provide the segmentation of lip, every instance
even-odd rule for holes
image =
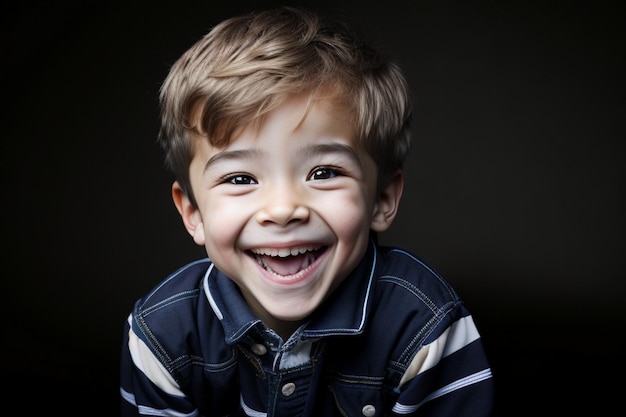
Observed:
[[[303,285],[308,282],[313,280],[317,275],[320,265],[327,257],[329,250],[329,246],[324,246],[324,249],[314,261],[304,269],[297,272],[297,273],[289,275],[281,275],[267,270],[263,265],[259,264],[253,255],[249,251],[248,257],[262,276],[268,281],[283,287],[288,286],[293,286],[299,284]]]

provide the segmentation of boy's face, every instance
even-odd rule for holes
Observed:
[[[291,97],[268,115],[259,127],[249,126],[238,132],[227,148],[219,149],[211,146],[205,138],[196,137],[196,151],[190,167],[191,186],[199,207],[194,208],[176,182],[173,187],[174,200],[188,230],[197,244],[205,246],[208,255],[218,268],[237,283],[253,311],[269,326],[277,330],[290,328],[313,312],[353,269],[364,255],[370,230],[383,231],[389,226],[395,215],[402,188],[402,177],[400,173],[380,195],[376,194],[377,167],[372,158],[357,145],[356,131],[343,108],[328,100],[316,100],[308,107],[308,94]]]

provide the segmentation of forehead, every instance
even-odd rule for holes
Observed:
[[[247,160],[259,158],[265,159],[271,154],[275,158],[291,158],[297,155],[297,159],[309,156],[327,154],[349,154],[353,157],[364,152],[359,145],[355,123],[347,106],[333,96],[323,95],[297,94],[289,96],[265,114],[235,130],[228,142],[220,146],[213,144],[209,137],[201,135],[196,136],[194,142],[194,159],[206,162],[213,160]]]
[[[317,136],[321,139],[334,137],[348,139],[356,148],[357,130],[356,118],[352,109],[335,91],[318,91],[314,93],[309,92],[285,95],[257,114],[247,122],[239,123],[229,136],[227,141],[215,147],[223,149],[230,147],[236,142],[253,141],[268,135],[271,137],[289,134],[295,138],[308,135]],[[216,145],[208,136],[209,143]]]
[[[359,119],[354,96],[350,94],[347,86],[339,82],[332,82],[322,86],[307,86],[295,87],[291,85],[282,92],[274,91],[261,92],[257,91],[248,91],[245,95],[249,97],[244,99],[240,93],[236,97],[216,99],[212,93],[189,102],[189,118],[190,124],[185,128],[187,139],[191,139],[188,150],[193,151],[193,147],[197,142],[197,138],[204,137],[213,147],[224,148],[244,129],[254,126],[258,127],[264,123],[268,115],[286,102],[298,101],[307,103],[301,117],[305,118],[311,106],[315,105],[319,108],[324,108],[333,113],[340,123],[348,123],[353,124],[357,127]]]

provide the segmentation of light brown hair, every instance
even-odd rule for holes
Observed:
[[[195,204],[189,181],[189,167],[194,150],[191,134],[202,134],[215,147],[226,147],[236,129],[258,120],[275,107],[289,94],[305,92],[329,92],[352,113],[360,142],[378,164],[380,188],[402,166],[410,147],[411,100],[407,83],[399,67],[382,59],[373,49],[361,43],[344,25],[325,20],[319,15],[303,9],[283,7],[277,9],[255,12],[225,20],[217,25],[179,58],[172,67],[160,90],[161,122],[159,141],[165,153],[166,164],[190,199]]]

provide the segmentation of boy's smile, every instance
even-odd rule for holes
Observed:
[[[328,98],[310,100],[309,95],[292,96],[265,116],[261,123],[244,126],[224,149],[211,146],[206,138],[198,135],[195,139],[195,155],[190,167],[191,184],[198,207],[193,207],[176,182],[173,188],[174,199],[188,230],[197,244],[204,245],[209,256],[219,269],[237,283],[253,311],[268,325],[284,337],[289,335],[342,281],[356,266],[366,250],[370,229],[381,231],[388,226],[376,189],[377,169],[375,162],[357,143],[356,131],[344,108]]]
[[[312,247],[308,247],[294,248],[289,249],[261,248],[249,251],[262,268],[271,274],[270,279],[275,279],[276,283],[292,284],[305,278],[307,271],[313,269],[312,264],[323,254],[326,249],[325,247],[316,248]]]

